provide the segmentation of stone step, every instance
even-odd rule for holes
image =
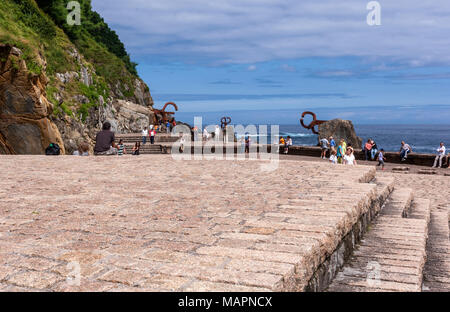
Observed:
[[[353,251],[355,247],[368,224],[376,217],[384,203],[394,189],[395,179],[392,177],[376,177],[366,172],[363,178],[359,178],[360,185],[352,185],[352,189],[347,191],[342,183],[331,187],[339,187],[341,193],[350,192],[355,195],[359,193],[363,194],[365,188],[367,193],[367,185],[371,186],[375,185],[373,195],[369,197],[372,200],[364,202],[365,208],[356,210],[351,213],[343,211],[344,207],[351,204],[343,198],[337,201],[340,205],[331,205],[320,206],[316,203],[312,208],[310,203],[303,199],[298,201],[298,205],[304,205],[306,206],[284,205],[280,205],[277,212],[268,213],[266,218],[273,227],[274,222],[268,220],[271,216],[277,218],[284,218],[288,222],[299,224],[314,224],[319,220],[325,225],[327,221],[331,225],[333,219],[338,217],[344,213],[351,217],[351,230],[341,231],[340,237],[343,237],[340,242],[335,243],[337,246],[334,252],[322,255],[322,260],[328,258],[316,271],[305,290],[308,291],[324,291],[332,281],[338,271],[343,265]],[[323,215],[321,218],[307,218],[312,212]],[[302,219],[295,218],[295,214],[302,210]],[[333,233],[337,233],[337,229],[333,229]],[[315,197],[308,194],[308,198]]]
[[[388,215],[393,217],[397,217],[399,218],[408,216],[410,212],[411,204],[414,198],[414,194],[412,189],[408,188],[396,188],[389,198],[387,202],[385,207],[381,213],[381,215]]]
[[[375,292],[379,291],[392,292],[396,291],[405,292],[418,292],[422,291],[423,271],[426,260],[426,247],[430,210],[430,201],[421,199],[412,201],[413,196],[412,189],[396,189],[391,194],[376,220],[370,226],[364,238],[342,270],[338,274],[328,289],[331,292]],[[409,214],[410,218],[401,217]]]
[[[423,291],[430,292],[450,292],[450,248],[449,237],[448,214],[446,207],[436,207],[431,211],[431,215],[429,229],[429,236],[426,249],[427,253],[427,261],[425,265]]]

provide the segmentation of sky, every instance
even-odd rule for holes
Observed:
[[[303,110],[320,112],[319,119],[345,118],[358,123],[393,123],[450,124],[450,0],[379,0],[381,25],[368,26],[367,17],[373,10],[366,0],[223,0],[219,1],[193,0],[92,0],[93,7],[118,34],[134,61],[138,63],[138,73],[149,86],[157,108],[169,101],[175,101],[180,109],[178,116],[188,119],[201,114],[213,121],[225,115],[249,122],[289,124],[297,123]]]

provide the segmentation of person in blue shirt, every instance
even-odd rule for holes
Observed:
[[[332,150],[335,150],[337,145],[333,137],[330,137],[330,146]]]

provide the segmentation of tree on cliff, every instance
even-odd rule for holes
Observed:
[[[57,26],[64,30],[64,31],[73,42],[79,46],[84,45],[84,35],[87,33],[97,41],[101,43],[112,53],[121,59],[125,64],[129,72],[137,76],[136,63],[130,61],[130,57],[126,50],[124,45],[120,40],[116,32],[110,29],[108,25],[104,20],[97,12],[93,11],[90,0],[78,0],[81,6],[81,14],[82,22],[80,26],[75,25],[71,26],[66,23],[66,18],[69,13],[67,9],[67,5],[70,0],[36,0],[36,2],[41,9],[51,17]]]

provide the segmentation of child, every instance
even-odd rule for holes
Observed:
[[[382,170],[384,170],[385,164],[386,157],[385,159],[384,154],[384,149],[381,149],[378,156],[378,160],[379,162],[377,166],[381,166]]]
[[[337,164],[338,162],[337,153],[335,149],[334,148],[331,152],[331,154],[330,159],[329,159],[332,164]]]
[[[337,159],[339,164],[341,164],[343,163],[343,159],[345,152],[345,145],[344,147],[345,142],[342,138],[340,142],[340,143],[337,149]]]
[[[293,145],[293,144],[292,140],[290,136],[288,136],[286,141],[285,142],[284,154],[288,154],[289,152],[289,147]]]
[[[119,142],[118,146],[117,144],[118,152],[118,156],[123,156],[125,152],[126,155],[126,150],[124,145],[123,142],[122,138]]]

